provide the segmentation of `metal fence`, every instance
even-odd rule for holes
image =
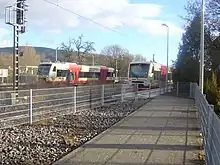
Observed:
[[[190,91],[191,91],[192,86],[191,84],[193,83],[187,82],[178,82],[174,83],[174,89],[176,93],[177,96],[185,97],[189,97],[191,95]]]
[[[71,114],[76,114],[83,110],[90,109],[97,107],[111,104],[115,104],[117,102],[123,102],[127,99],[132,99],[140,97],[148,98],[157,96],[161,94],[165,91],[163,87],[155,89],[141,89],[125,84],[109,84],[107,85],[100,85],[71,87],[53,88],[38,89],[20,90],[18,100],[13,97],[13,91],[8,91],[0,92],[0,129],[17,125],[29,123],[31,124],[34,122],[42,120],[56,117],[62,115]]]
[[[205,160],[207,165],[219,165],[220,163],[220,122],[219,117],[215,114],[214,110],[214,106],[209,104],[206,99],[205,95],[202,94],[197,84],[191,82],[191,86],[190,95],[195,99],[195,103],[198,110],[198,115],[201,128],[202,135],[203,137],[203,141],[205,153]]]

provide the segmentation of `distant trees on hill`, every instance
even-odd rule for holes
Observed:
[[[116,70],[116,63],[117,65],[118,72],[120,76],[125,76],[127,75],[127,71],[128,65],[132,60],[136,60],[138,56],[140,60],[146,59],[141,55],[132,55],[129,51],[128,49],[124,48],[117,44],[109,45],[105,47],[102,49],[100,54],[95,54],[95,43],[91,41],[84,41],[83,39],[83,35],[80,35],[78,38],[74,39],[75,38],[69,39],[70,40],[66,43],[62,42],[61,47],[59,53],[59,60],[62,61],[75,62],[81,64],[87,64],[91,65],[93,63],[93,59],[95,65],[104,65],[115,68]]]
[[[39,65],[40,61],[40,55],[36,53],[35,49],[31,47],[20,47],[20,51],[21,53],[19,59],[19,65],[22,66],[35,66]],[[3,68],[8,68],[10,65],[10,67],[14,66],[12,64],[13,54],[11,53],[2,53],[0,56],[0,67]]]
[[[131,61],[136,60],[147,60],[141,55],[134,55],[130,53],[128,49],[124,48],[117,44],[108,45],[102,49],[100,54],[95,53],[96,49],[95,48],[95,43],[91,41],[85,41],[83,35],[78,36],[80,37],[70,39],[66,42],[62,42],[58,50],[58,61],[65,62],[75,62],[79,64],[92,65],[94,60],[94,65],[105,65],[116,69],[116,62],[117,65],[119,76],[127,76],[127,71],[128,65]],[[20,47],[20,52],[21,56],[19,58],[19,66],[38,66],[41,61],[55,61],[55,57],[56,51],[55,49],[40,47],[34,47],[27,46],[23,47]],[[10,66],[12,69],[12,48],[0,48],[0,68],[7,68]]]

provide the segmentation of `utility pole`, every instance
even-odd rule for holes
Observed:
[[[155,58],[154,60],[155,54],[153,54],[153,62],[155,62]]]
[[[200,69],[199,82],[199,86],[202,94],[203,94],[204,78],[204,20],[205,4],[205,0],[202,0],[201,11],[201,31],[200,46]]]
[[[5,23],[9,25],[13,26],[13,89],[15,93],[15,97],[18,98],[19,79],[19,34],[22,34],[26,32],[26,25],[27,21],[26,16],[27,9],[26,0],[17,0],[15,4],[11,6],[7,6],[5,9]]]

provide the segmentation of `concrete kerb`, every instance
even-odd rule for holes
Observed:
[[[139,111],[140,108],[147,104],[151,102],[154,98],[149,98],[147,103],[138,108],[138,109],[131,113],[130,114],[119,121],[117,122],[113,125],[99,134],[95,136],[91,139],[77,148],[72,151],[60,159],[53,163],[53,165],[62,165],[63,163],[63,162],[67,161],[73,157],[73,154],[75,157],[75,154],[80,152],[80,153],[84,151],[86,149],[82,146],[85,146],[90,143],[93,142],[95,142],[99,140],[100,139],[109,132],[115,127],[116,127],[124,122],[127,118],[132,116]]]

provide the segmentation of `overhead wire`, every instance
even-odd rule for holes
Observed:
[[[55,3],[48,0],[43,0],[46,2],[53,5],[58,7],[64,10],[77,16],[83,19],[91,22],[98,25],[99,26],[109,30],[118,34],[127,38],[129,38],[129,37],[125,35],[114,29],[100,23],[91,19],[81,15],[82,14],[77,13],[62,6],[58,3]]]

